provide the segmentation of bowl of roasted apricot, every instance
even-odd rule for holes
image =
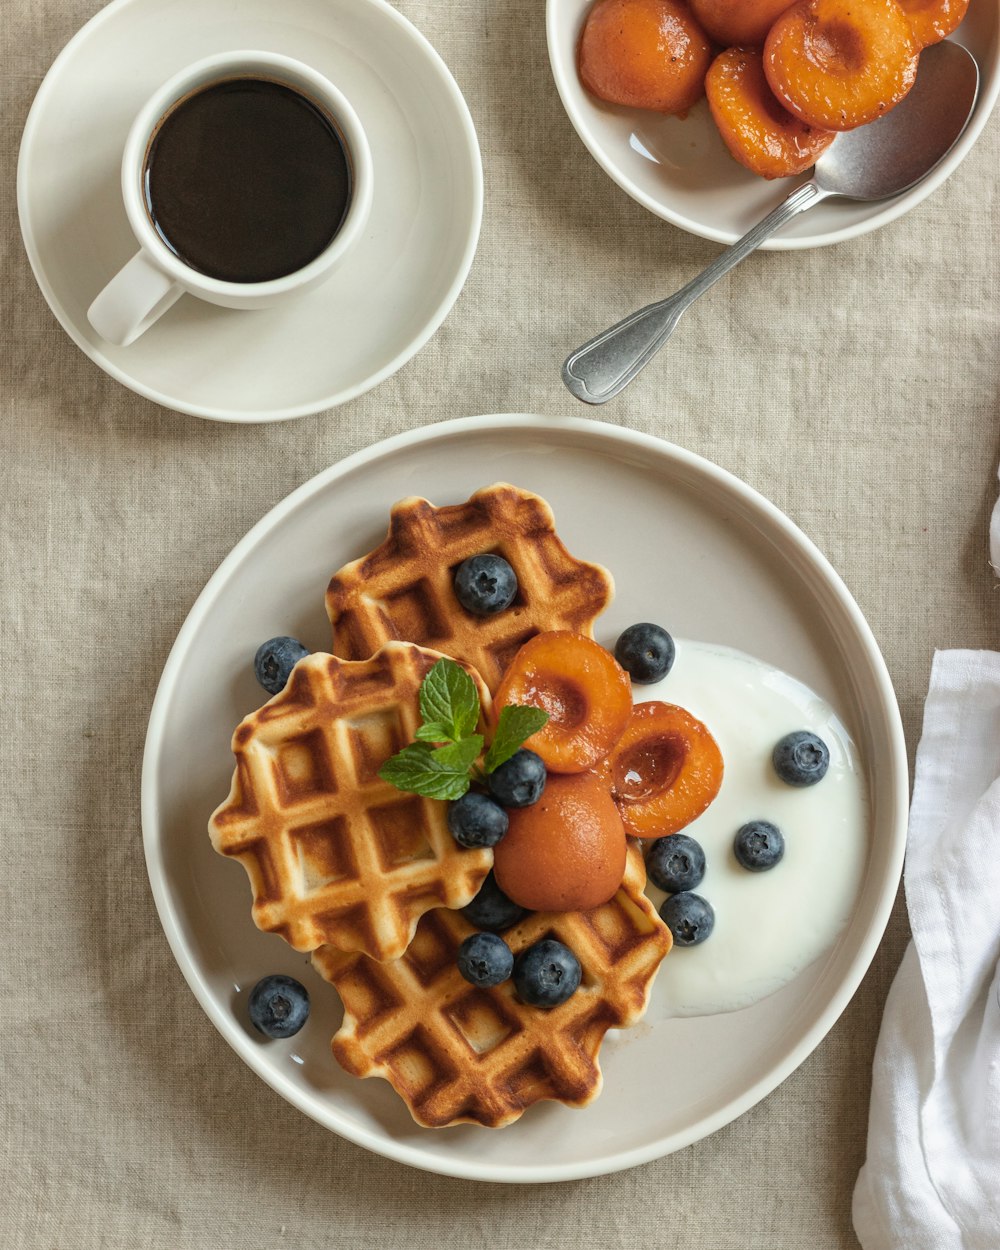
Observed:
[[[888,201],[864,204],[841,200],[826,202],[763,244],[770,249],[794,249],[838,242],[885,224],[922,200],[950,174],[975,142],[1000,92],[1000,5],[990,0],[547,0],[547,39],[556,85],[572,124],[598,163],[628,194],[655,214],[691,233],[723,243],[733,243],[782,200],[842,132],[876,123],[905,98],[917,77],[922,49],[947,37],[966,46],[980,64],[981,90],[972,117],[960,140],[932,174],[904,194]]]

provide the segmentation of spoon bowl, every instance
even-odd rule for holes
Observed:
[[[958,141],[974,109],[979,88],[979,69],[973,56],[957,42],[945,41],[922,50],[915,86],[899,105],[880,120],[840,135],[815,165],[812,178],[795,189],[788,198],[676,294],[638,310],[570,353],[563,365],[562,380],[573,395],[584,402],[600,405],[620,393],[661,348],[690,304],[795,216],[825,199],[836,197],[865,201],[884,200],[903,193],[932,172]]]
[[[814,166],[814,180],[831,196],[868,201],[887,199],[904,192],[932,171],[952,148],[966,126],[978,94],[979,73],[976,61],[963,46],[946,40],[922,51],[916,82],[907,97],[887,115],[875,122],[841,134]]]

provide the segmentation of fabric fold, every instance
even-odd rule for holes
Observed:
[[[888,997],[874,1060],[867,1157],[854,1193],[853,1221],[864,1250],[997,1250],[1000,1245],[1000,904],[1000,655],[991,652],[949,651],[935,655],[916,764],[904,880],[912,937]]]

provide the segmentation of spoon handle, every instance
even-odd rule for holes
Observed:
[[[829,195],[813,180],[799,186],[776,208],[739,240],[715,259],[702,273],[670,297],[641,308],[581,346],[567,357],[562,370],[563,381],[574,397],[591,404],[601,404],[619,394],[652,358],[667,340],[687,307],[793,217]]]

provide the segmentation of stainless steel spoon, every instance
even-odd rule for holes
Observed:
[[[840,135],[816,163],[811,180],[797,187],[787,199],[676,294],[635,312],[575,350],[563,364],[562,381],[579,400],[599,405],[619,394],[662,347],[691,303],[795,216],[831,196],[871,202],[901,194],[931,172],[950,150],[968,123],[979,89],[979,71],[972,54],[956,43],[945,41],[925,49],[921,54],[916,82],[904,101],[881,120]]]

